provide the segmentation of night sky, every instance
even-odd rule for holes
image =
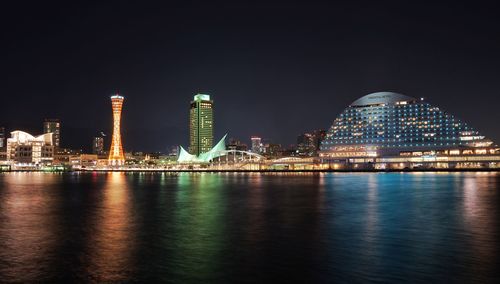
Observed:
[[[20,4],[2,4],[0,21],[2,33],[0,50],[1,94],[0,126],[41,134],[43,118],[60,118],[62,122],[62,147],[90,149],[92,137],[103,131],[110,134],[111,122],[110,95],[117,91],[125,97],[123,116],[123,141],[126,150],[165,151],[172,145],[180,144],[187,145],[189,104],[195,92],[209,93],[214,100],[216,141],[225,133],[249,143],[250,135],[258,135],[286,145],[294,143],[300,133],[317,129],[328,129],[334,119],[346,106],[359,97],[376,91],[393,91],[416,97],[424,97],[430,102],[466,121],[498,144],[500,140],[500,15],[498,7],[470,0],[468,5],[453,2],[438,4],[433,1],[404,1],[390,2],[376,1],[337,3],[305,1],[230,1],[176,2],[150,3],[146,1],[94,3],[86,1],[45,2],[16,1]]]

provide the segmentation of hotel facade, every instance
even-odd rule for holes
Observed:
[[[205,94],[196,94],[190,104],[189,125],[190,140],[189,153],[196,156],[209,151],[213,148],[214,136],[214,125],[213,104],[213,100],[211,100],[209,95]]]
[[[355,101],[344,110],[334,121],[321,145],[319,155],[320,163],[329,168],[336,169],[449,169],[500,168],[500,148],[469,125],[454,116],[423,100],[391,92],[379,92],[367,95]]]

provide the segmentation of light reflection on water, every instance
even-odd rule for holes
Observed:
[[[131,281],[148,282],[254,282],[291,280],[304,282],[361,281],[401,282],[410,279],[417,282],[493,282],[498,280],[496,272],[499,261],[500,176],[495,173],[368,173],[273,174],[208,173],[172,175],[161,173],[82,173],[60,174],[36,173],[0,173],[0,281],[70,281],[113,282]]]
[[[57,181],[57,176],[47,175],[36,173],[27,176],[17,173],[6,175],[1,188],[0,209],[0,245],[2,268],[0,280],[12,278],[22,281],[30,280],[30,277],[38,277],[50,270],[49,264],[43,261],[48,255],[53,254],[54,248],[59,240],[59,235],[57,231],[57,217],[51,212],[58,201],[57,197],[52,194],[51,189]],[[49,190],[43,190],[43,186]]]
[[[106,180],[104,188],[102,188],[102,198],[96,206],[92,216],[91,217],[95,225],[89,233],[87,245],[88,256],[88,262],[87,271],[89,278],[100,282],[105,281],[117,281],[123,279],[127,279],[134,270],[131,260],[135,251],[136,246],[135,233],[137,232],[133,206],[131,199],[131,189],[125,178],[125,173],[113,172],[106,176]]]

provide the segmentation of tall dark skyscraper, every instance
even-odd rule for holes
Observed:
[[[44,133],[53,133],[53,144],[56,148],[60,146],[61,136],[61,124],[59,119],[45,119],[43,129],[44,127]]]
[[[198,155],[202,153],[207,152],[213,147],[213,136],[214,138],[213,129],[214,125],[213,114],[213,102],[208,94],[197,94],[191,102],[190,109],[190,141],[189,152],[194,155]]]

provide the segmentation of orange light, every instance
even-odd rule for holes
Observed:
[[[121,120],[121,114],[124,98],[124,97],[117,95],[111,97],[113,113],[113,130],[111,146],[108,161],[110,165],[123,165],[125,161],[121,140],[120,128]]]

